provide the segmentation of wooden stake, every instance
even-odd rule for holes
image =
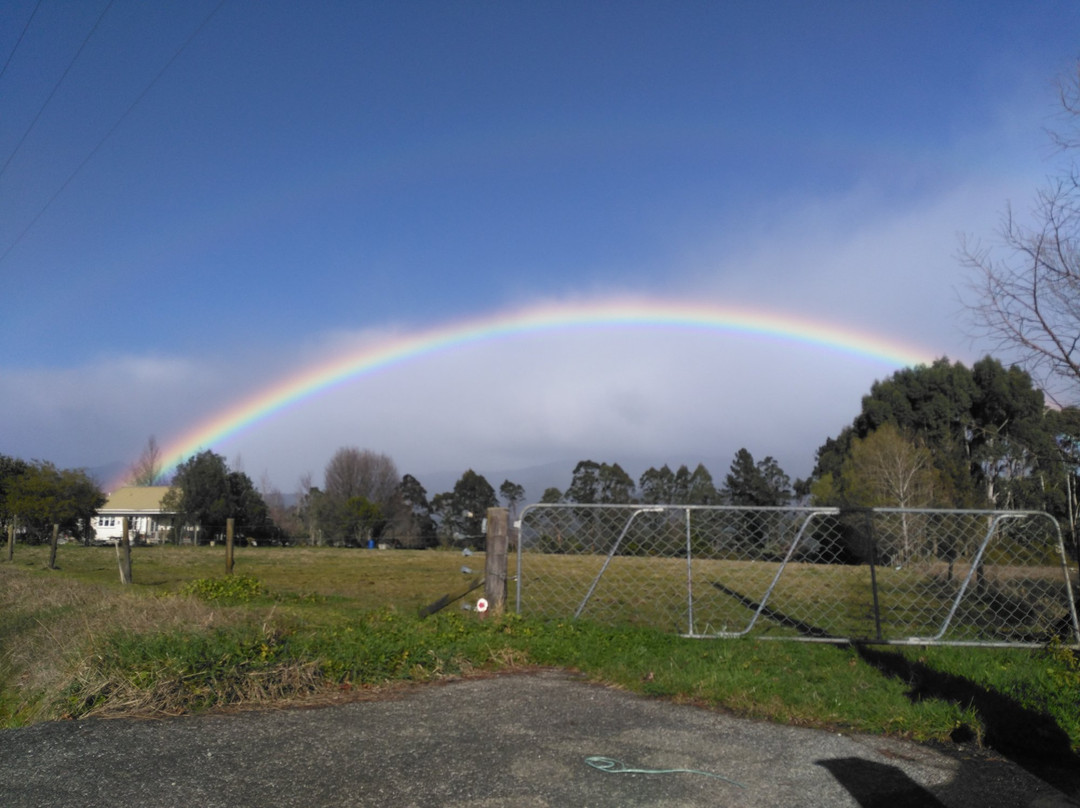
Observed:
[[[56,569],[55,565],[57,552],[58,542],[59,525],[54,522],[52,533],[49,562],[48,568],[52,570]]]
[[[227,518],[226,529],[226,574],[231,575],[233,571],[233,565],[234,561],[233,556],[235,518]]]
[[[488,508],[487,513],[487,525],[485,575],[485,596],[489,604],[489,610],[496,615],[501,615],[504,611],[507,593],[508,510],[503,508]]]
[[[121,584],[129,586],[132,582],[132,570],[131,551],[129,531],[129,517],[122,517],[122,535],[121,540],[118,546],[118,560]]]

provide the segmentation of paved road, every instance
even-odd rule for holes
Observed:
[[[641,697],[587,683],[563,672],[543,671],[452,682],[401,691],[392,698],[320,708],[213,715],[153,721],[120,720],[53,723],[0,732],[0,804],[6,808],[152,806],[243,808],[247,806],[521,806],[525,808],[552,806],[780,806],[999,807],[1076,805],[1041,778],[998,756],[969,750],[932,748],[895,740],[773,725]],[[660,773],[626,772],[621,769],[691,769]],[[1065,778],[1057,783],[1070,790],[1077,781]],[[592,761],[594,755],[620,762]]]

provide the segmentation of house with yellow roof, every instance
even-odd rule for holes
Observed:
[[[123,517],[127,517],[129,521],[129,540],[133,543],[164,543],[171,527],[175,513],[164,509],[162,502],[170,486],[130,486],[121,488],[109,494],[105,503],[91,520],[95,543],[113,544],[122,538]]]

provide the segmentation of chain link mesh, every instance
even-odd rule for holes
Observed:
[[[1072,583],[1058,525],[1045,513],[884,509],[841,511],[837,509],[641,506],[532,505],[523,512],[519,529],[517,611],[559,618],[580,617],[604,623],[650,625],[697,637],[757,636],[775,638],[932,644],[1042,644],[1057,636],[1069,645],[1080,645]]]

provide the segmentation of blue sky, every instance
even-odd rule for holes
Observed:
[[[965,275],[956,258],[960,233],[990,240],[1007,202],[1024,214],[1036,188],[1057,165],[1044,129],[1055,124],[1056,81],[1080,56],[1080,7],[1073,2],[357,3],[188,0],[177,2],[10,0],[0,6],[0,200],[0,453],[87,467],[134,460],[151,433],[162,443],[233,402],[342,348],[537,304],[631,296],[769,310],[880,335],[968,362],[991,347],[971,343],[959,299]],[[361,380],[212,449],[288,491],[306,470],[317,478],[336,447],[355,444],[391,454],[403,472],[496,470],[585,458],[661,464],[706,458],[718,478],[739,446],[776,457],[793,476],[809,472],[815,448],[851,420],[871,382],[896,368],[734,336],[726,341],[684,335],[589,332],[480,345]]]

